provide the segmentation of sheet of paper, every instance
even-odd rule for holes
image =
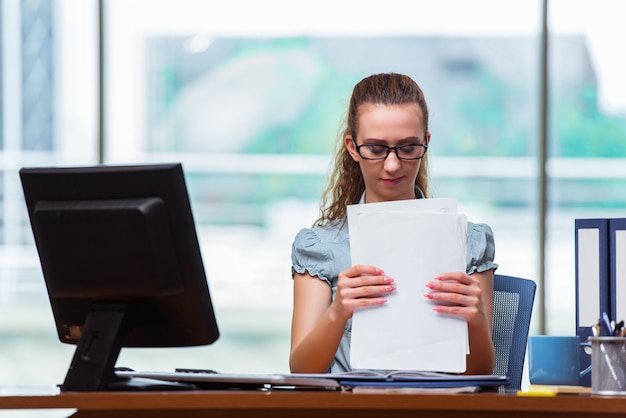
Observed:
[[[365,204],[357,204],[348,206],[348,212],[356,213],[380,211],[398,211],[402,210],[417,211],[425,211],[441,213],[458,213],[458,201],[454,198],[429,198],[427,199],[417,199],[403,200],[388,202],[381,202]]]
[[[467,221],[465,216],[456,212],[456,201],[449,199],[417,199],[413,200],[349,206],[348,211],[352,264],[371,264],[382,268],[386,274],[395,279],[397,289],[394,293],[384,296],[389,300],[386,304],[376,307],[356,310],[352,318],[351,365],[353,369],[387,369],[428,370],[450,372],[461,372],[465,371],[468,348],[467,324],[463,318],[438,313],[432,310],[434,304],[422,295],[430,290],[425,285],[440,273],[448,271],[465,271],[465,254]]]

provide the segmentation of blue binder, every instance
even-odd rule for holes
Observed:
[[[610,316],[615,314],[611,309],[610,296],[610,269],[609,264],[610,256],[609,219],[603,218],[595,219],[575,219],[575,262],[576,298],[576,333],[584,343],[592,334],[592,326],[596,324],[602,312],[607,312]],[[581,349],[580,360],[581,368],[587,368],[591,363],[591,357]],[[591,386],[591,373],[580,378],[580,386]]]
[[[609,221],[609,249],[610,271],[610,319],[618,322],[622,320],[626,320],[626,218],[611,218]]]

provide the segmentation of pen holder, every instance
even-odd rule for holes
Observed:
[[[626,395],[626,337],[608,337],[591,337],[587,340],[591,343],[592,369],[592,392],[597,394],[610,395]]]

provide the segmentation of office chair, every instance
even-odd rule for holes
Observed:
[[[497,375],[505,375],[509,377],[510,384],[506,389],[521,389],[521,384],[526,348],[536,288],[536,283],[528,279],[496,274],[494,278],[494,303],[492,337],[496,353],[496,362],[493,373]]]

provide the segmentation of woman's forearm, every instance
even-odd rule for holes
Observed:
[[[492,374],[495,363],[495,351],[491,335],[491,328],[486,321],[482,324],[478,324],[469,327],[469,335],[470,353],[467,357],[467,363],[466,374]]]
[[[336,315],[332,304],[326,311],[316,326],[300,341],[296,344],[292,345],[289,362],[291,373],[322,373],[327,372],[331,365],[344,332],[346,320],[340,318]]]

